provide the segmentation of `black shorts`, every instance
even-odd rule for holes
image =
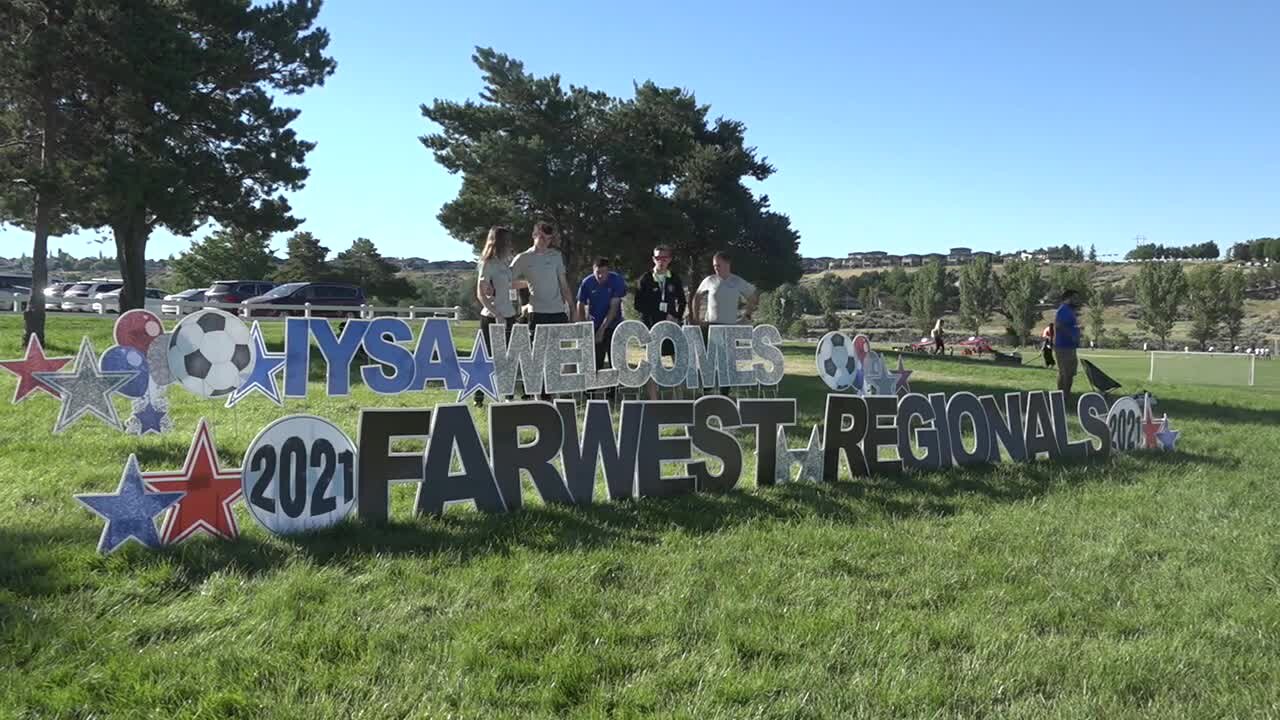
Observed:
[[[528,325],[531,336],[535,335],[536,327],[541,324],[564,324],[569,322],[566,313],[530,313]]]
[[[485,315],[481,315],[480,328],[482,332],[482,339],[487,352],[492,356],[492,351],[489,327],[494,324],[500,322],[504,325],[506,338],[509,343],[515,319],[514,317],[508,318],[497,318]]]

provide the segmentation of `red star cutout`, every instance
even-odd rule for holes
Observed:
[[[1157,435],[1161,429],[1161,425],[1154,419],[1150,403],[1150,396],[1145,397],[1143,418],[1141,427],[1144,443],[1144,447],[1148,449],[1156,449],[1160,447],[1159,441]]]
[[[47,358],[38,336],[32,333],[27,345],[25,357],[19,360],[0,361],[0,367],[17,376],[19,379],[12,403],[19,403],[35,392],[42,391],[56,398],[61,398],[60,393],[48,384],[34,377],[35,372],[54,372],[62,369],[73,358]]]
[[[143,479],[152,490],[160,492],[186,492],[182,499],[167,510],[161,531],[161,542],[166,545],[182,542],[199,531],[228,540],[239,536],[238,525],[231,507],[242,495],[240,470],[224,470],[219,467],[211,433],[203,417],[199,423],[182,470],[175,472],[143,472]]]

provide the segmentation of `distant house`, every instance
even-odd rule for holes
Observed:
[[[972,258],[972,249],[965,247],[950,248],[947,259],[949,264],[964,264],[969,262]]]
[[[884,251],[877,251],[879,250],[866,253],[866,258],[867,262],[863,265],[866,267],[879,267],[885,264],[888,253]]]
[[[903,261],[903,255],[889,254],[885,256],[885,264],[890,267],[896,267],[902,265]]]
[[[904,254],[902,257],[902,265],[912,267],[923,265],[923,256],[919,254],[910,253],[912,254]]]
[[[923,256],[923,263],[937,262],[941,264],[946,264],[947,257],[939,253],[930,253]]]

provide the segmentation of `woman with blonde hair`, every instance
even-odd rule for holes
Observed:
[[[931,334],[935,345],[934,354],[943,354],[944,350],[944,338],[943,321],[941,317],[937,319]]]
[[[510,265],[514,252],[513,235],[509,228],[502,226],[490,227],[486,241],[477,264],[477,277],[476,296],[481,305],[481,332],[486,349],[492,357],[490,326],[500,322],[505,326],[505,337],[509,340],[517,313],[513,300],[516,296]],[[476,406],[483,405],[484,395],[478,393],[474,396]]]

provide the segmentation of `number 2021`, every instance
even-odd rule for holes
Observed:
[[[315,440],[308,453],[307,445],[299,436],[288,437],[277,449],[275,445],[264,445],[255,452],[251,460],[250,470],[259,474],[250,494],[250,502],[264,512],[275,514],[278,502],[266,495],[267,488],[275,481],[280,511],[290,518],[298,518],[308,511],[311,518],[326,515],[337,509],[337,498],[329,492],[339,466],[342,474],[340,481],[343,503],[350,503],[354,497],[353,453],[349,450],[338,453],[331,442],[322,438]],[[310,468],[320,469],[320,473],[308,499],[307,488],[308,472]]]

